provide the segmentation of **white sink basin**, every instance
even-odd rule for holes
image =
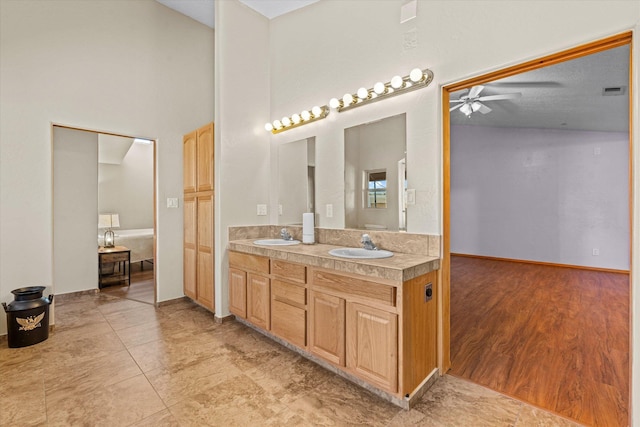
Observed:
[[[301,243],[300,241],[296,240],[273,239],[260,239],[262,240],[257,240],[253,242],[253,243],[257,245],[272,246],[281,246],[296,245]]]
[[[369,250],[361,248],[337,248],[329,251],[329,254],[335,256],[344,258],[357,259],[375,259],[392,257],[394,253],[386,250]]]

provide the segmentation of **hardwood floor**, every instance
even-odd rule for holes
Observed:
[[[117,297],[146,303],[150,304],[154,304],[154,274],[153,265],[145,261],[143,268],[140,262],[131,264],[131,286],[121,285],[114,285],[103,288],[101,292]]]
[[[624,426],[628,425],[629,389],[629,275],[622,274],[451,256],[451,342],[452,374],[469,380],[588,425],[597,426]]]

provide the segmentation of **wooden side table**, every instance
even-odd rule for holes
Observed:
[[[112,248],[108,248],[100,246],[98,250],[99,258],[99,287],[100,289],[107,285],[126,281],[128,287],[130,284],[130,249],[123,246],[116,246]]]

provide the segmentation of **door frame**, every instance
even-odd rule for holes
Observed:
[[[157,146],[158,140],[154,138],[144,138],[153,141],[153,231],[153,253],[154,261],[153,265],[154,275],[154,306],[157,302],[158,293],[157,286],[157,240]],[[51,146],[52,154],[54,141],[53,132],[55,127],[106,135],[127,138],[142,138],[139,136],[132,136],[114,132],[81,127],[53,122],[50,123]],[[54,201],[53,186],[53,154],[51,157],[51,174],[52,196],[51,200],[52,214],[52,227],[53,225],[53,205]],[[54,241],[52,236],[51,243],[52,263],[51,261],[52,271],[52,278],[54,265],[53,260],[53,249]]]
[[[633,75],[632,71],[633,58],[632,31],[627,31],[622,33],[516,65],[443,86],[442,91],[442,152],[443,176],[442,187],[443,201],[442,259],[440,272],[441,296],[439,303],[439,317],[442,321],[439,328],[440,338],[438,342],[438,365],[443,375],[451,368],[450,347],[450,255],[450,227],[451,205],[450,195],[451,185],[451,152],[450,115],[449,106],[451,93],[474,86],[533,70],[622,46],[627,45],[631,46],[629,62],[629,153],[629,201],[629,235],[630,267],[629,271],[630,279],[629,284],[631,288],[633,273],[633,215],[634,211],[633,200],[634,189],[633,180]],[[633,325],[633,294],[630,289],[629,313],[631,327]],[[632,360],[632,342],[633,326],[630,332],[629,360]],[[631,403],[633,399],[629,398],[629,416],[631,421]],[[629,378],[632,379],[631,362],[629,368]]]

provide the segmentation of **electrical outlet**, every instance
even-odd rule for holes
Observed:
[[[333,216],[333,205],[331,204],[327,204],[326,207],[326,217],[328,218],[332,218]]]
[[[258,204],[257,207],[257,215],[260,216],[266,216],[267,214],[267,205],[265,204]]]
[[[599,249],[597,248],[593,248],[592,251],[592,255],[595,256],[599,256]]]
[[[425,285],[424,292],[424,301],[427,302],[431,300],[433,296],[433,288],[432,283],[429,283]]]

